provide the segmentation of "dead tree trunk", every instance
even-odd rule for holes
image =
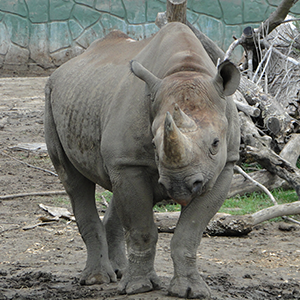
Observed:
[[[257,162],[261,164],[265,168],[272,173],[275,174],[284,179],[294,188],[299,198],[300,198],[300,170],[294,167],[286,160],[285,160],[270,149],[266,148],[262,149],[258,149],[253,147],[247,146],[247,152],[253,156]]]
[[[270,190],[281,187],[287,188],[291,186],[287,182],[287,181],[270,172],[266,170],[262,170],[250,173],[249,175],[253,180],[258,182],[266,187]],[[284,159],[290,163],[295,168],[297,160],[300,155],[300,134],[293,134],[285,146],[280,153],[280,157]],[[234,174],[230,190],[227,197],[229,198],[239,194],[249,193],[260,190],[257,186],[250,181],[246,180],[242,175],[238,174]],[[255,146],[252,144],[253,148]]]
[[[231,215],[222,213],[218,213],[214,216],[205,229],[205,233],[212,236],[241,236],[246,235],[253,230],[254,226],[260,223],[268,220],[272,218],[279,217],[286,215],[296,214],[300,214],[300,201],[296,201],[296,202],[277,205],[263,209],[250,215],[238,216]],[[167,213],[154,213],[154,219],[160,233],[161,232],[165,232],[172,233],[175,231],[177,222],[181,212],[171,212]]]
[[[261,26],[259,27],[258,32],[268,34],[279,25],[284,21],[291,8],[298,0],[283,0],[278,6],[276,10],[271,14],[267,20],[263,22]]]
[[[167,8],[166,12],[167,22],[180,22],[186,24],[186,16],[187,0],[168,0],[167,3]]]
[[[240,81],[239,90],[245,97],[245,98],[250,105],[258,101],[261,111],[262,117],[264,121],[264,127],[268,129],[273,135],[278,136],[284,136],[284,137],[292,132],[292,127],[295,121],[291,118],[279,103],[270,95],[263,92],[261,88],[254,83],[243,76]]]

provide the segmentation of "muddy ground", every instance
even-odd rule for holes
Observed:
[[[167,287],[173,272],[169,245],[172,234],[160,233],[157,247],[156,270],[162,281],[162,290],[131,296],[121,296],[116,293],[116,284],[88,286],[79,286],[78,277],[85,264],[86,250],[74,222],[61,219],[57,222],[24,230],[26,227],[39,223],[39,217],[50,216],[38,206],[40,204],[66,207],[71,210],[67,196],[30,196],[0,201],[0,299],[130,299],[135,300],[176,299],[167,295]],[[263,224],[257,227],[246,237],[203,237],[198,253],[199,269],[212,291],[212,299],[300,299],[300,228],[295,225],[284,224],[287,231],[279,230],[279,222]],[[55,191],[64,189],[57,177],[41,170],[30,167],[22,162],[54,171],[45,151],[39,149],[32,151],[24,149],[23,143],[44,143],[43,124],[43,107],[44,99],[43,90],[46,77],[38,78],[0,78],[0,196],[41,191]],[[100,214],[102,209],[99,205]]]

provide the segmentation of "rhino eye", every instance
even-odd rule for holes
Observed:
[[[210,153],[213,155],[217,154],[219,146],[220,141],[219,140],[218,138],[215,138],[210,148]]]
[[[152,145],[155,150],[156,148],[156,146],[153,140],[152,141]]]

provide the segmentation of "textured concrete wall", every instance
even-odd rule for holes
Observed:
[[[5,70],[35,70],[53,68],[84,51],[94,40],[102,37],[113,29],[119,29],[136,39],[147,38],[159,30],[154,23],[157,13],[165,10],[166,6],[165,0],[0,0],[0,69]],[[232,41],[232,35],[240,36],[244,27],[248,25],[256,27],[274,11],[281,0],[188,0],[188,20],[217,43],[221,48],[226,49]],[[300,1],[292,9],[293,14],[300,15]]]

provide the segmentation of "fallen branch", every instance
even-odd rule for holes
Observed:
[[[254,117],[257,117],[261,114],[260,109],[254,106],[249,105],[241,93],[237,90],[232,96],[238,110],[244,112],[246,115]]]
[[[296,202],[277,205],[263,209],[251,215],[244,215],[240,216],[221,213],[217,213],[212,219],[209,223],[206,228],[205,233],[211,236],[241,236],[246,235],[253,230],[254,226],[260,223],[276,217],[281,217],[287,215],[291,215],[300,214],[300,201],[296,201]],[[161,232],[166,232],[171,233],[175,231],[176,226],[178,219],[180,215],[180,212],[171,212],[167,213],[154,213],[154,219],[160,233]]]
[[[254,159],[270,172],[277,175],[281,178],[285,179],[295,190],[300,199],[300,170],[297,168],[292,166],[289,162],[278,155],[270,149],[265,147],[260,149],[248,146],[246,147],[247,153],[254,157]]]
[[[257,186],[264,192],[266,193],[273,203],[274,205],[278,205],[277,201],[275,199],[269,190],[263,185],[256,181],[245,172],[244,172],[242,168],[236,165],[234,167],[235,172],[236,171],[243,175],[242,176],[251,181]]]
[[[13,157],[7,154],[2,151],[0,151],[0,154],[8,157],[11,159],[12,159],[29,167],[39,170],[49,173],[57,177],[59,176],[55,173],[49,170],[45,169],[32,165],[20,160]]]
[[[261,170],[254,172],[248,174],[253,180],[258,182],[266,187],[270,190],[281,187],[292,188],[285,180],[270,172],[266,170]],[[280,153],[280,157],[286,160],[295,168],[297,160],[300,155],[300,134],[292,134],[289,140]],[[234,196],[238,194],[241,195],[247,193],[251,193],[260,189],[250,180],[245,183],[245,180],[243,176],[239,174],[234,174],[230,190],[227,197],[229,198]],[[261,136],[257,142],[256,134],[259,134],[254,132],[255,127],[245,126],[243,119],[247,119],[248,117],[244,115],[242,119],[240,118],[241,124],[241,130],[245,138],[249,140],[248,146],[258,147],[254,145],[256,144],[261,146],[264,142],[267,147],[270,147],[266,140],[259,141],[259,140],[265,138]],[[251,129],[246,132],[244,127]],[[240,112],[240,117],[243,113]],[[254,136],[250,134],[252,132]]]
[[[268,34],[279,25],[284,21],[292,6],[298,2],[298,0],[283,0],[278,6],[276,10],[271,14],[267,20],[262,23],[262,25],[257,29],[257,33]]]
[[[260,223],[273,218],[280,217],[287,215],[293,215],[300,214],[300,201],[294,201],[296,202],[282,204],[269,207],[254,213],[251,215],[252,219],[252,226],[254,226]]]
[[[64,191],[42,191],[40,192],[22,193],[18,194],[14,194],[2,196],[0,196],[0,200],[8,200],[21,197],[36,196],[43,196],[60,195],[64,195],[68,194]]]
[[[187,0],[167,0],[166,7],[166,17],[168,22],[180,22],[185,24],[186,22],[186,16]]]

